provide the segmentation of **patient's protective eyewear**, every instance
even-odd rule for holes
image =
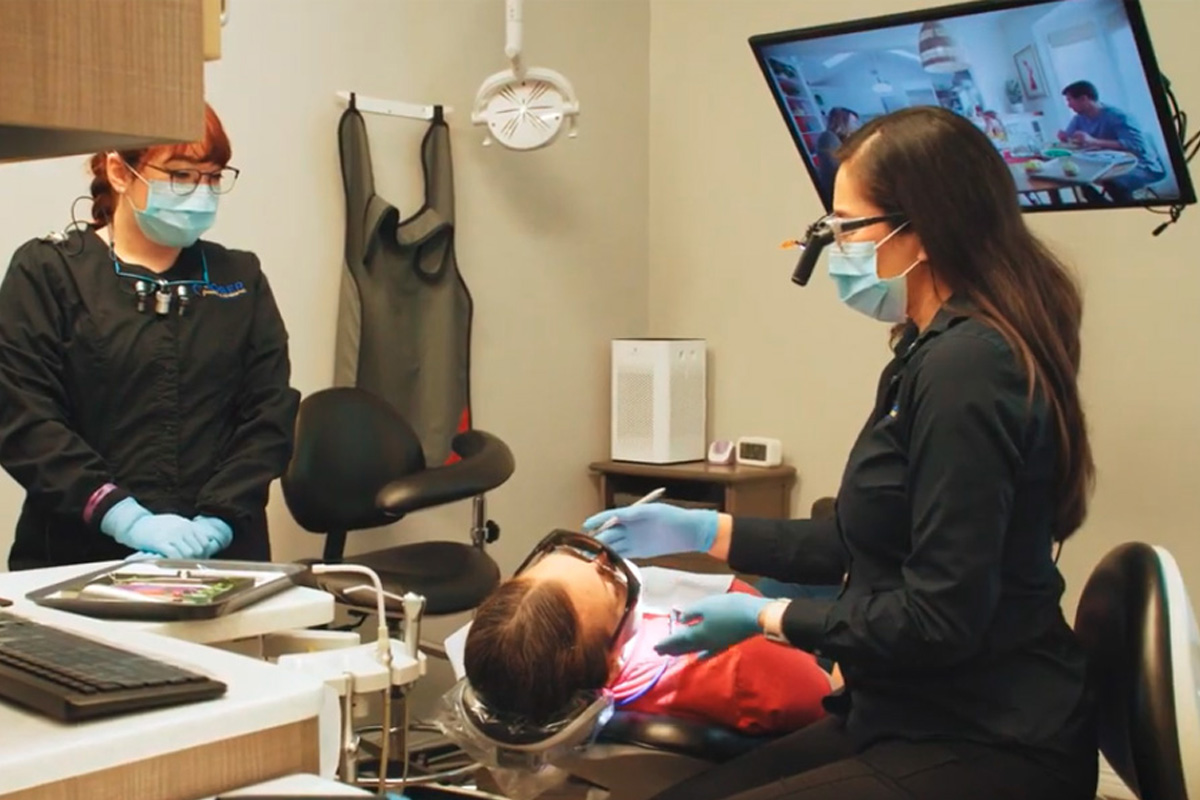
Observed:
[[[517,576],[550,553],[563,553],[595,565],[604,577],[625,588],[625,608],[613,635],[614,643],[621,638],[640,597],[641,584],[639,579],[626,561],[610,548],[595,538],[578,532],[563,530],[556,530],[545,536],[513,574]]]
[[[905,215],[898,213],[856,218],[846,218],[831,214],[823,217],[808,227],[803,240],[790,240],[783,243],[786,248],[799,247],[802,251],[792,275],[792,282],[803,287],[807,284],[815,267],[818,258],[823,249],[832,244],[839,246],[847,240],[847,236],[854,231],[884,222],[898,224],[905,221]]]

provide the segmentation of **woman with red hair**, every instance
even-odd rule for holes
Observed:
[[[205,136],[197,142],[97,154],[90,159],[92,210],[90,223],[64,235],[29,241],[17,250],[0,287],[0,464],[27,492],[8,563],[11,570],[121,558],[139,552],[186,559],[215,557],[270,560],[265,508],[270,483],[283,472],[290,455],[299,394],[291,388],[286,330],[257,256],[199,238],[214,224],[220,198],[234,187],[239,171],[230,165],[231,144],[216,113],[207,108]]]

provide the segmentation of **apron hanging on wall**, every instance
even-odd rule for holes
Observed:
[[[413,427],[421,442],[428,465],[456,460],[450,446],[455,433],[470,429],[469,360],[473,301],[458,269],[454,248],[453,176],[448,125],[438,116],[432,123],[420,146],[426,196],[422,208],[403,221],[398,210],[375,193],[369,143],[362,114],[350,107],[339,122],[339,140],[346,205],[345,265],[340,289],[334,384],[366,389],[390,403]]]

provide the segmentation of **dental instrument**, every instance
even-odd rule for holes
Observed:
[[[665,487],[659,487],[632,503],[631,506],[636,506],[655,501],[665,494]],[[593,537],[618,524],[619,520],[617,516],[612,516],[601,525],[592,533]]]

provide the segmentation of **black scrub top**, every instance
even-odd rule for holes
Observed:
[[[291,386],[286,330],[257,257],[203,240],[184,250],[169,271],[157,275],[136,265],[121,263],[121,271],[153,280],[201,280],[207,261],[208,286],[190,286],[193,297],[181,317],[177,300],[167,316],[154,313],[152,296],[145,311],[138,311],[134,279],[116,276],[109,246],[94,231],[73,232],[63,244],[34,239],[18,249],[0,286],[0,464],[27,492],[8,563],[13,570],[126,557],[131,552],[99,530],[103,514],[128,495],[153,512],[215,516],[231,524],[234,539],[221,558],[270,560],[266,513],[269,484],[283,472],[290,457],[299,395]]]
[[[881,379],[875,407],[853,447],[837,497],[837,518],[822,521],[734,519],[729,562],[736,570],[799,583],[843,583],[836,600],[795,599],[784,614],[781,628],[791,644],[840,662],[846,690],[827,699],[827,709],[846,716],[847,729],[862,745],[883,738],[945,738],[1025,747],[1094,759],[1096,750],[1084,656],[1062,614],[1060,600],[1065,584],[1052,559],[1057,433],[1043,396],[1030,397],[1026,375],[1016,355],[997,330],[980,320],[943,308],[919,338],[911,327]]]

